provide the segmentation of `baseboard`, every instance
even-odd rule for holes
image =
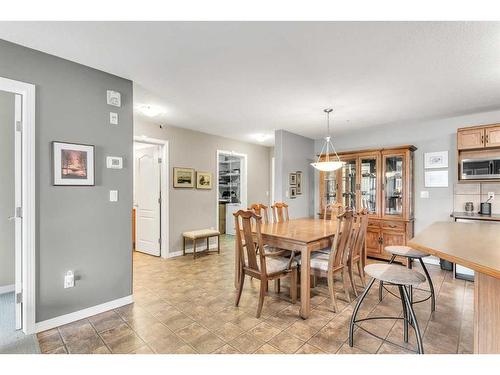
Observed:
[[[111,310],[128,304],[133,303],[133,295],[128,296],[111,301],[105,303],[81,310],[43,321],[35,323],[35,333],[44,331],[80,320],[91,316]]]
[[[13,292],[15,291],[15,284],[10,285],[0,286],[0,295],[3,294]]]
[[[177,257],[182,255],[184,253],[181,251],[176,251],[178,252],[168,253],[166,258],[168,259],[169,258]]]

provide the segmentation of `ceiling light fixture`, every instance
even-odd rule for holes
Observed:
[[[318,170],[327,172],[334,171],[342,167],[345,164],[340,159],[331,140],[330,131],[330,114],[334,109],[329,108],[323,110],[327,115],[327,135],[325,138],[325,142],[318,157],[317,162],[311,164],[311,166]],[[335,158],[332,160],[330,160],[330,147],[334,154],[335,154]],[[325,157],[322,162],[322,155],[325,150]]]
[[[262,143],[263,142],[267,141],[267,140],[272,138],[272,135],[268,134],[260,133],[256,134],[253,135],[253,136],[257,141]]]
[[[161,114],[165,113],[165,111],[161,108],[157,106],[145,105],[141,105],[140,107],[139,105],[139,110],[145,115],[149,117],[155,117]]]

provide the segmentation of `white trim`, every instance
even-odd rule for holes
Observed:
[[[15,284],[10,285],[0,286],[0,295],[12,292],[16,291],[15,290]]]
[[[172,258],[184,255],[182,251],[176,251],[178,252],[169,253],[167,254],[167,258]]]
[[[36,323],[35,329],[35,333],[44,331],[67,324],[98,314],[126,305],[133,303],[133,295],[128,296],[124,297],[91,307],[43,321]]]
[[[169,247],[169,153],[168,149],[169,143],[167,140],[152,138],[144,136],[134,136],[134,142],[138,142],[154,144],[162,146],[161,183],[161,212],[160,216],[161,226],[161,247],[160,256],[165,259],[169,257],[168,251]]]
[[[36,176],[35,121],[36,105],[35,96],[36,90],[35,85],[0,77],[0,90],[11,92],[22,95],[22,117],[23,121],[22,152],[22,208],[23,213],[22,226],[22,273],[23,295],[23,333],[28,334],[33,333],[35,328],[36,288],[36,194]]]

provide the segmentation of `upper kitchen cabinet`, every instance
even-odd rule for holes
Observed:
[[[462,128],[457,130],[457,149],[459,150],[479,149],[486,148],[500,147],[500,124],[495,124],[491,125]]]

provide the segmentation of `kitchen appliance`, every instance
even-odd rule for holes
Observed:
[[[461,160],[461,180],[472,180],[495,179],[500,179],[500,156],[495,156],[497,157],[483,158],[465,159]]]
[[[468,213],[473,213],[474,209],[474,207],[473,202],[466,202],[465,205],[465,212]]]
[[[480,210],[479,214],[486,215],[491,215],[491,203],[488,202],[491,200],[491,196],[486,202],[482,203],[480,203]]]

